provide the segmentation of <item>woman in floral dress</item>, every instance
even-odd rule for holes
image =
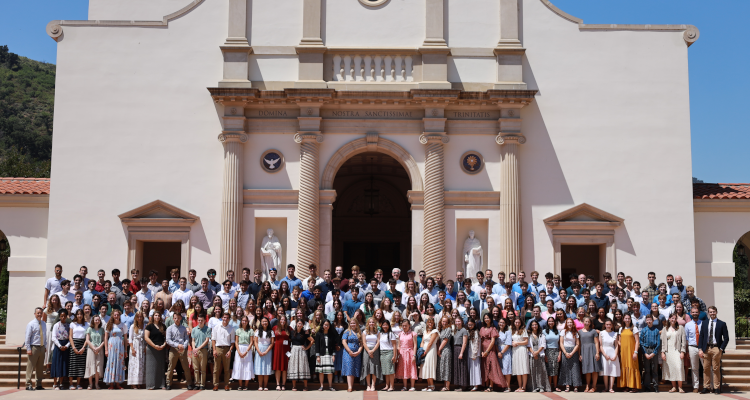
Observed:
[[[495,346],[498,335],[497,331],[492,322],[492,318],[488,312],[483,318],[483,324],[479,332],[482,348],[482,361],[483,367],[482,374],[482,378],[487,387],[485,392],[492,392],[494,384],[503,388],[507,388],[508,385],[502,373],[497,357]]]
[[[105,335],[105,354],[107,358],[107,362],[103,382],[110,384],[109,389],[123,389],[120,385],[125,379],[125,367],[124,363],[125,353],[125,345],[127,338],[126,329],[120,318],[121,314],[120,310],[114,309],[106,330]]]
[[[129,358],[128,369],[128,384],[135,388],[139,388],[140,385],[145,383],[145,358],[146,344],[144,338],[145,326],[143,313],[139,311],[135,315],[133,323],[130,328],[128,336],[131,348],[131,354]]]
[[[359,378],[361,375],[362,359],[361,354],[363,350],[361,347],[361,337],[359,325],[356,319],[352,318],[349,323],[349,328],[342,334],[342,344],[344,350],[342,369],[342,375],[347,377],[348,392],[352,392],[353,388],[354,380]]]

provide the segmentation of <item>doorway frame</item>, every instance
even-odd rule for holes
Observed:
[[[610,272],[613,276],[617,276],[615,230],[623,224],[624,219],[587,204],[583,203],[547,218],[543,221],[550,230],[553,247],[554,272],[557,276],[561,273],[562,261],[562,245],[599,245],[605,247],[603,252],[600,247],[599,262],[600,277],[605,272]]]
[[[128,251],[127,262],[127,272],[135,269],[141,272],[141,276],[145,276],[143,269],[143,242],[181,242],[180,276],[186,276],[190,268],[190,234],[192,226],[200,218],[194,215],[161,200],[157,200],[117,216],[121,219],[127,234]]]

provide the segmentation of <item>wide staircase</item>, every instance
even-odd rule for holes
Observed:
[[[750,392],[750,339],[737,339],[737,350],[728,351],[723,358],[723,391]],[[0,388],[15,388],[18,383],[19,361],[18,345],[6,345],[5,335],[0,335]],[[21,381],[21,387],[24,388],[27,355],[25,351],[21,351],[20,361]],[[44,387],[52,388],[52,380],[45,374]],[[184,388],[186,384],[174,381],[172,385],[174,389]],[[338,390],[346,390],[346,384],[333,384]],[[693,386],[687,381],[682,387],[687,391]],[[660,386],[660,390],[667,391],[671,386],[667,384]],[[309,383],[311,390],[319,387],[317,383]],[[417,388],[425,387],[425,383],[418,383]],[[270,389],[274,388],[275,384],[271,378]],[[598,390],[602,390],[603,386],[600,379]],[[251,384],[250,388],[257,388],[257,384]],[[358,385],[357,390],[364,388]],[[396,389],[401,388],[399,382]],[[515,379],[513,379],[513,386],[515,386]],[[236,387],[236,383],[232,387]]]

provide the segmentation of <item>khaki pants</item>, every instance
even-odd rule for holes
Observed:
[[[688,352],[691,368],[692,382],[694,390],[699,388],[700,374],[700,367],[703,363],[703,360],[699,356],[699,347],[688,346]]]
[[[714,389],[719,389],[720,385],[720,373],[722,350],[718,347],[711,348],[708,348],[706,352],[704,352],[704,358],[703,362],[704,366],[704,389],[711,389],[711,377],[713,374],[713,383]]]
[[[225,380],[228,382],[231,377],[230,366],[230,359],[225,355],[229,354],[229,347],[218,347],[217,345],[216,349],[214,361],[213,382],[215,386],[220,385],[221,381],[220,380],[222,369],[223,371]]]
[[[36,373],[36,387],[42,387],[42,381],[44,368],[45,346],[31,346],[31,355],[28,356],[26,370],[26,386],[32,386],[32,374],[34,370]]]
[[[181,353],[175,348],[170,348],[169,353],[169,362],[168,369],[166,375],[166,385],[171,386],[172,377],[178,361],[180,362],[185,373],[188,386],[192,386],[192,377],[189,372],[188,362],[187,355],[187,348]]]
[[[205,347],[199,350],[198,349],[198,354],[192,356],[192,360],[195,378],[196,385],[205,386],[206,378],[206,368],[208,355],[208,351]]]

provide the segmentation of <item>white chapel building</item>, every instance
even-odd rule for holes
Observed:
[[[46,28],[58,47],[52,179],[0,179],[0,228],[11,246],[8,344],[20,343],[34,307],[42,305],[44,282],[60,263],[68,280],[85,264],[92,279],[98,269],[142,272],[197,269],[199,280],[212,267],[223,280],[226,271],[261,268],[261,244],[269,228],[280,241],[280,265],[296,264],[298,276],[308,276],[307,265],[316,264],[320,275],[327,269],[358,265],[370,275],[376,269],[422,270],[451,279],[464,267],[463,245],[472,230],[483,247],[482,268],[508,272],[571,274],[625,273],[646,286],[649,270],[663,283],[668,273],[680,275],[708,305],[715,305],[734,336],[732,253],[738,243],[750,244],[750,188],[746,185],[692,185],[688,51],[700,36],[693,25],[590,25],[544,0],[90,0],[88,21],[52,20]]]

